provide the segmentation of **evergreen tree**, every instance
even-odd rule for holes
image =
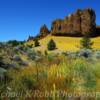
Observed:
[[[36,40],[35,38],[34,43],[35,48],[36,47],[40,46],[40,44],[37,38]]]
[[[56,49],[56,44],[53,39],[51,39],[48,44],[48,50],[52,50]]]
[[[84,35],[81,41],[80,40],[81,46],[82,48],[91,49],[92,48],[93,42],[92,43],[89,35]]]

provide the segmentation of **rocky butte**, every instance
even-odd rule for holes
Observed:
[[[53,21],[51,28],[51,34],[54,35],[61,35],[76,36],[83,36],[84,34],[88,34],[92,36],[95,36],[96,30],[96,24],[95,19],[96,21],[96,15],[94,10],[89,8],[87,9],[82,10],[78,9],[75,13],[68,15],[70,16],[67,16],[63,19],[58,19]]]
[[[57,36],[70,36],[77,37],[84,36],[86,34],[90,35],[91,37],[94,36],[100,36],[100,26],[96,26],[96,15],[94,10],[90,8],[86,8],[88,9],[82,9],[84,10],[79,9],[75,12],[71,14],[68,16],[67,16],[63,19],[57,19],[53,21],[51,26],[51,30],[48,29],[46,25],[43,25],[40,29],[40,30],[39,34],[35,37],[34,38],[38,38],[40,39],[48,35],[49,34]],[[30,37],[29,40],[34,39],[32,38],[34,37]]]

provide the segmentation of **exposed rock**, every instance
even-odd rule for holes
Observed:
[[[95,20],[96,16],[94,10],[90,9],[86,9],[82,10],[78,9],[75,13],[71,14],[68,16],[64,18],[64,20],[59,19],[54,21],[53,22],[51,28],[51,34],[56,35],[66,35],[77,36],[81,36],[85,34],[95,35],[96,29],[96,25]]]
[[[67,25],[68,23],[67,28],[68,31],[67,32],[72,34],[73,32],[74,34],[73,30],[74,32],[73,27],[74,29],[73,25],[74,19],[74,15],[72,14],[68,16],[68,21]]]
[[[82,34],[88,34],[88,33],[92,35],[94,35],[94,34],[96,31],[96,25],[95,20],[96,16],[94,11],[91,9],[86,9],[82,11],[81,18],[81,28],[82,32],[81,30]]]
[[[46,36],[50,33],[46,25],[43,25],[40,29],[40,36],[42,37]]]
[[[62,32],[62,30],[63,20],[59,19],[55,19],[57,20],[53,21],[51,29],[51,33],[54,34],[58,34]]]
[[[79,8],[74,15],[73,26],[73,32],[78,34],[79,33],[80,35],[81,31],[81,14],[82,12]]]

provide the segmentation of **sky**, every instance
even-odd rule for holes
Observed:
[[[100,0],[0,0],[0,41],[7,41],[12,39],[13,40],[26,40],[30,34],[31,35],[34,36],[39,33],[39,30],[42,25],[45,24],[47,25],[49,29],[50,29],[52,21],[58,18],[63,18],[71,13],[75,12],[78,8],[82,9],[86,8],[90,8],[89,7],[94,9],[96,13],[96,21],[97,25],[100,25],[100,5]]]

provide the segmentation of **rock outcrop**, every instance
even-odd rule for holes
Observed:
[[[94,10],[90,9],[86,9],[82,10],[78,9],[76,12],[66,17],[62,20],[63,19],[58,19],[54,21],[53,22],[51,28],[51,34],[54,35],[62,35],[77,36],[83,36],[85,34],[91,34],[89,35],[94,36],[96,31],[96,25],[95,21],[96,17]]]
[[[50,32],[45,24],[40,28],[40,36],[43,37],[47,36]]]

